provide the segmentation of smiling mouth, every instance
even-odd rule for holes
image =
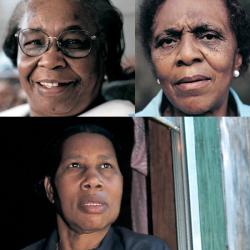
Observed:
[[[39,81],[35,83],[37,83],[43,87],[48,88],[46,89],[50,89],[55,88],[68,86],[73,84],[77,84],[79,81],[77,80],[75,81],[61,82],[57,81],[59,82],[55,81]]]

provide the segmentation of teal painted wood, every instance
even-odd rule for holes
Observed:
[[[197,167],[198,191],[199,199],[200,221],[202,244],[202,250],[226,250],[226,235],[225,212],[224,206],[222,174],[222,161],[220,143],[219,120],[215,118],[194,118],[195,138],[195,144]]]

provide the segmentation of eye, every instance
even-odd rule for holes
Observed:
[[[203,37],[206,38],[207,40],[211,40],[215,38],[216,38],[216,36],[212,34],[208,34]]]
[[[198,38],[205,41],[211,41],[215,40],[222,39],[221,35],[216,32],[212,32],[208,33],[198,34]]]
[[[111,169],[114,167],[109,163],[102,163],[100,166],[101,169]]]
[[[89,49],[90,45],[90,41],[87,39],[69,39],[61,41],[61,46],[62,46],[66,49]]]
[[[159,40],[156,45],[157,48],[161,47],[162,48],[170,48],[174,47],[177,42],[177,39],[176,39],[172,37],[166,37],[159,39]]]
[[[81,167],[80,163],[75,162],[70,164],[69,163],[69,168],[80,168]]]
[[[35,40],[27,41],[28,42],[24,43],[24,47],[27,48],[41,47],[45,46],[44,42],[41,40],[37,40],[39,39]]]

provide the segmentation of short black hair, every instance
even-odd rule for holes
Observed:
[[[241,71],[244,72],[248,69],[249,64],[250,48],[250,24],[249,19],[244,9],[241,5],[238,0],[224,0],[226,7],[228,11],[228,15],[230,20],[231,27],[236,37],[237,42],[239,50],[243,60],[242,59]],[[152,41],[152,29],[155,16],[157,11],[162,4],[168,0],[143,0],[143,1],[140,7],[139,27],[141,36],[142,44],[147,58],[151,63],[151,52],[150,45]]]
[[[99,30],[104,36],[103,43],[101,48],[106,54],[106,72],[107,76],[110,81],[116,80],[120,80],[126,78],[121,65],[121,59],[124,52],[125,46],[123,30],[123,19],[121,14],[118,9],[113,6],[109,0],[79,0],[81,4],[89,6],[93,16],[97,24]],[[11,60],[14,66],[17,66],[17,62],[18,44],[15,34],[19,28],[19,24],[26,10],[28,0],[21,0],[17,5],[10,19],[9,23],[6,37],[3,45],[3,49],[5,53]]]

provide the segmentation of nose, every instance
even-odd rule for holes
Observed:
[[[47,68],[48,69],[56,69],[65,68],[67,64],[66,62],[63,54],[59,49],[56,42],[56,38],[55,41],[52,41],[51,39],[51,44],[46,52],[41,55],[38,64],[38,66]]]
[[[190,66],[196,63],[202,62],[203,58],[203,56],[197,43],[196,38],[192,37],[193,36],[191,33],[187,33],[182,36],[182,38],[181,42],[179,46],[179,49],[176,60],[176,65],[179,66]]]
[[[93,190],[102,190],[103,186],[103,184],[101,180],[101,178],[98,172],[94,170],[87,170],[84,174],[83,179],[81,183],[81,189],[86,191]]]

